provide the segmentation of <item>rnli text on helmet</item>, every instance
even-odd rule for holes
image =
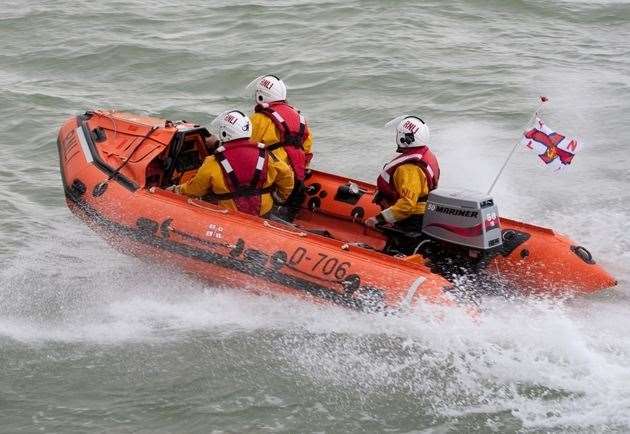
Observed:
[[[419,129],[419,127],[409,120],[408,120],[404,123],[403,128],[406,129],[415,134]]]
[[[269,80],[265,78],[263,78],[260,82],[259,84],[269,90],[273,87],[273,83]]]
[[[224,120],[227,122],[228,122],[233,125],[237,122],[238,118],[230,113],[229,113],[225,116]]]

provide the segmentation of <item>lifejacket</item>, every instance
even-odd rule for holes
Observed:
[[[413,164],[419,167],[423,172],[427,181],[429,192],[437,188],[440,174],[439,165],[437,159],[427,146],[407,148],[398,156],[385,165],[377,180],[378,193],[374,200],[378,202],[383,198],[390,206],[398,200],[399,196],[395,188],[393,181],[393,174],[398,167],[404,164]],[[426,202],[427,196],[418,197],[418,202]]]
[[[263,143],[256,144],[248,139],[240,139],[228,142],[228,147],[222,145],[215,150],[214,155],[222,170],[226,185],[230,191],[229,193],[211,193],[207,199],[214,202],[221,200],[233,200],[238,210],[250,214],[259,215],[261,204],[261,195],[272,192],[272,186],[262,188],[267,180],[268,160],[268,153]]]
[[[274,124],[280,136],[278,143],[268,145],[267,148],[270,151],[283,147],[287,154],[297,180],[302,181],[304,180],[306,165],[306,159],[303,145],[307,137],[307,131],[305,118],[299,111],[283,101],[278,102],[264,103],[257,104],[255,108],[255,112],[260,113],[268,117]]]

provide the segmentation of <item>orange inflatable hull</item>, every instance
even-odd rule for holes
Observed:
[[[58,140],[61,172],[68,205],[73,212],[120,251],[150,259],[168,265],[175,265],[206,280],[212,285],[243,288],[264,293],[287,293],[318,300],[325,300],[364,310],[398,309],[413,305],[420,300],[438,303],[452,303],[451,299],[445,291],[452,286],[446,279],[431,272],[425,265],[391,257],[294,227],[219,207],[212,204],[172,193],[156,186],[147,186],[147,180],[153,175],[151,163],[166,150],[180,132],[186,134],[196,128],[188,123],[164,128],[165,121],[123,114],[93,113],[68,120],[61,128]]]
[[[354,180],[364,192],[357,204],[352,204],[336,199],[339,187],[348,183],[349,179],[314,171],[307,180],[308,194],[293,225],[262,219],[168,192],[164,187],[192,176],[207,154],[203,139],[207,131],[196,125],[128,114],[96,111],[67,120],[60,129],[58,140],[61,173],[68,205],[73,212],[120,251],[177,267],[194,274],[214,285],[241,288],[262,293],[287,293],[311,299],[328,301],[363,310],[405,308],[421,301],[452,304],[452,283],[431,270],[432,263],[422,256],[392,257],[380,252],[386,241],[384,234],[364,228],[357,210],[367,217],[379,211],[372,202],[374,186]],[[487,272],[529,291],[555,291],[562,288],[582,292],[591,292],[614,285],[615,280],[596,264],[588,264],[571,250],[572,242],[550,230],[504,219],[501,226],[530,234],[529,238],[508,254],[494,257],[484,268]]]
[[[593,293],[616,285],[617,281],[591,258],[590,253],[567,237],[550,229],[529,224],[506,218],[501,218],[500,223],[503,234],[504,250],[500,251],[483,264],[482,272],[496,282],[506,285],[523,293],[553,294],[566,293]],[[373,201],[377,187],[363,182],[314,171],[306,182],[309,198],[305,201],[306,208],[315,208],[318,212],[299,214],[305,224],[320,226],[333,225],[325,220],[342,220],[346,224],[354,222],[353,228],[362,220],[362,216],[373,216],[381,210]],[[335,199],[339,187],[350,182],[358,186],[363,193],[357,203],[348,204]],[[382,233],[360,227],[355,230],[364,241],[379,248],[385,245],[386,238]],[[334,226],[339,227],[340,237],[349,236],[353,232],[337,222]],[[428,258],[415,258],[420,262],[430,265]],[[511,243],[510,237],[519,238]]]

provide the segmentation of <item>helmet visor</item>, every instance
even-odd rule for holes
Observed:
[[[385,124],[385,127],[389,127],[388,128],[392,127],[396,128],[400,123],[402,120],[408,117],[408,115],[401,115],[391,120]]]
[[[249,83],[245,88],[249,96],[253,96],[256,90],[256,88],[261,79],[265,77],[267,75],[261,75],[256,78]]]

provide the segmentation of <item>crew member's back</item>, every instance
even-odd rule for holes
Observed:
[[[230,110],[221,114],[212,122],[211,127],[217,130],[221,143],[212,156],[207,157],[195,176],[189,181],[174,189],[188,196],[200,197],[225,207],[256,215],[266,216],[271,210],[273,205],[272,192],[279,201],[286,201],[295,186],[293,174],[287,163],[271,158],[264,145],[250,140],[251,132],[250,120],[238,110]]]

